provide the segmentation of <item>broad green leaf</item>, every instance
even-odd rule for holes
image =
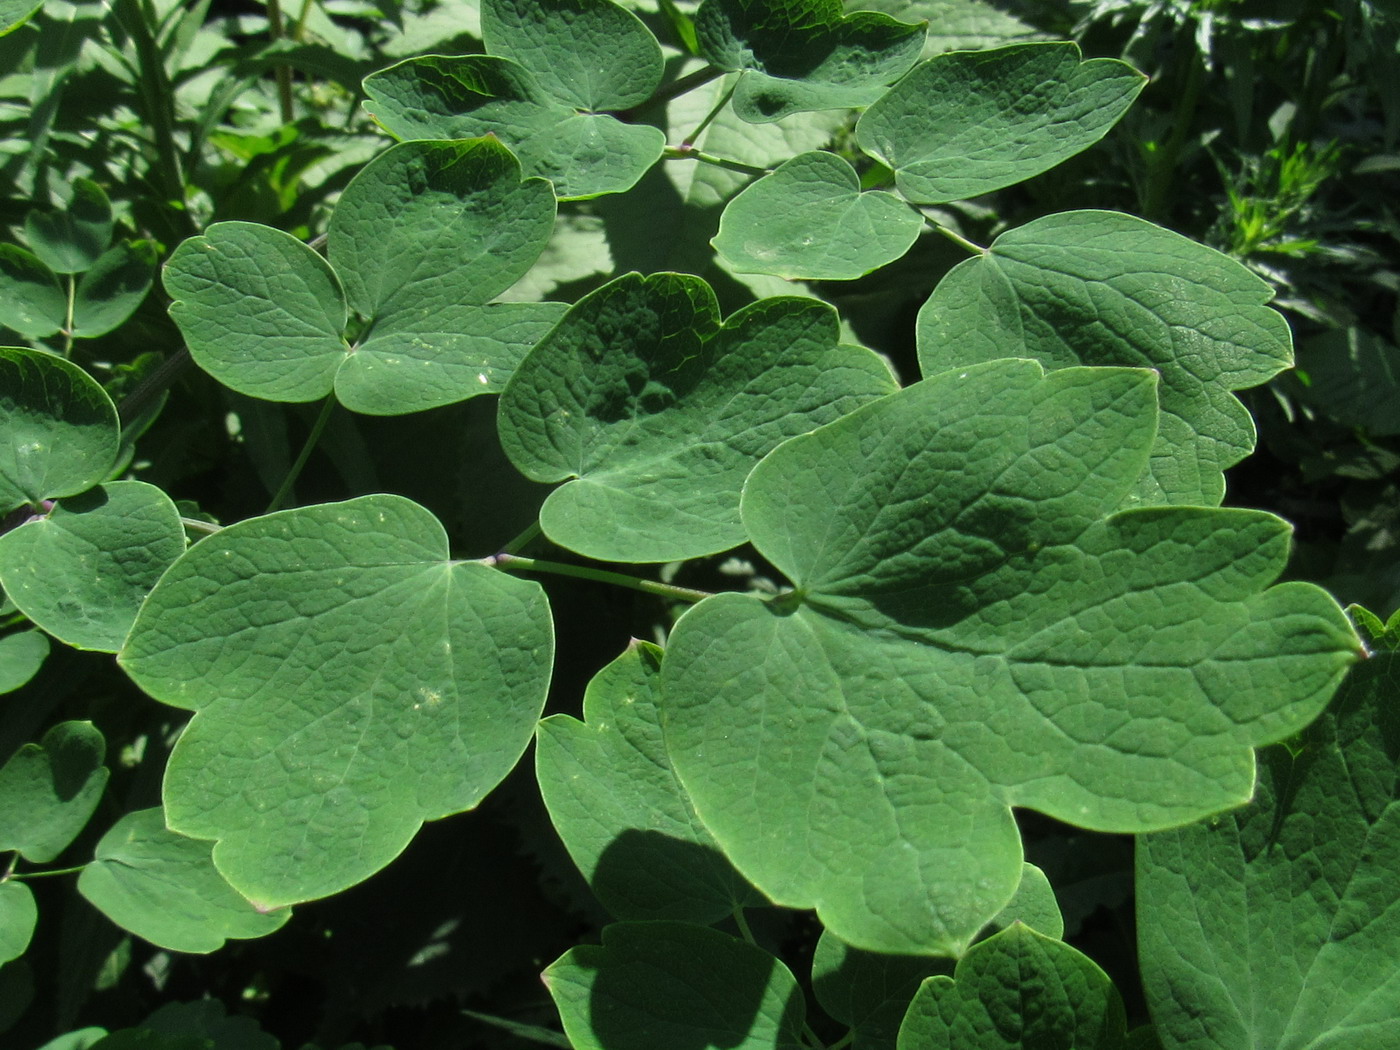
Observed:
[[[0,694],[10,692],[26,684],[38,671],[49,654],[50,648],[47,636],[37,630],[22,630],[0,638]]]
[[[108,1034],[106,1030],[99,1027],[93,1026],[77,1030],[58,1037],[44,1044],[39,1050],[88,1050]]]
[[[457,139],[494,134],[518,157],[525,175],[549,178],[559,199],[573,199],[625,192],[661,157],[666,138],[659,129],[645,125],[623,123],[606,114],[579,111],[550,94],[527,68],[507,59],[485,55],[445,56],[429,55],[399,63],[365,78],[366,110],[392,134],[401,139]]]
[[[1400,944],[1400,730],[1400,653],[1381,653],[1354,667],[1331,709],[1295,742],[1264,751],[1254,804],[1234,814],[1139,840],[1137,874],[1143,981],[1163,1048],[1269,1047],[1284,1050],[1393,1046],[1400,1007],[1400,974],[1394,966]]]
[[[762,900],[733,869],[699,821],[671,767],[662,734],[658,687],[662,655],[657,646],[635,641],[624,654],[602,669],[589,683],[584,699],[584,723],[563,714],[544,719],[537,732],[536,770],[542,796],[558,833],[600,901],[619,919],[678,919],[709,924]]]
[[[179,952],[208,953],[222,948],[227,939],[257,938],[276,931],[291,915],[286,909],[265,913],[237,893],[217,872],[211,858],[211,844],[168,831],[160,807],[127,813],[98,841],[92,862],[85,867],[78,881],[78,892],[116,924],[163,948]]]
[[[45,863],[53,860],[70,844],[86,824],[99,801],[108,778],[108,771],[103,765],[105,742],[101,733],[88,722],[69,721],[58,724],[47,731],[38,744],[24,744],[0,770],[0,851],[18,850],[30,862]]]
[[[287,233],[263,225],[241,222],[220,222],[209,227],[203,235],[183,241],[166,264],[162,281],[173,301],[169,313],[180,328],[196,363],[224,384],[241,393],[270,400],[300,402],[316,400],[331,392],[336,374],[350,351],[343,334],[349,317],[340,281],[329,265],[310,248]]]
[[[925,375],[997,358],[1030,356],[1049,369],[1078,364],[1143,366],[1159,370],[1162,417],[1150,466],[1128,497],[1130,502],[1219,505],[1225,491],[1222,471],[1247,455],[1254,446],[1254,427],[1248,412],[1231,391],[1260,384],[1291,364],[1291,338],[1284,318],[1266,305],[1273,295],[1267,283],[1221,253],[1137,218],[1112,212],[1083,211],[1055,214],[1002,234],[983,256],[963,262],[946,275],[919,313],[917,334],[920,365]]]
[[[1023,925],[1016,924],[973,947],[958,963],[953,977],[935,976],[923,983],[899,1032],[898,1050],[1126,1050],[1125,1012],[1120,995],[1104,972],[1088,958],[1062,942],[1044,936]]]
[[[662,921],[618,923],[604,928],[602,946],[584,945],[569,950],[544,971],[543,979],[559,1011],[565,1032],[576,1050],[655,1050],[659,1047],[721,1047],[727,1050],[803,1050],[804,999],[790,971],[777,959],[757,947],[704,926]]]
[[[924,47],[924,56],[930,56],[948,51],[985,49],[1035,37],[1037,32],[1033,27],[995,4],[993,0],[859,0],[851,6],[887,13],[903,22],[928,21],[929,30]]]
[[[450,561],[443,527],[428,511],[401,497],[374,494],[343,503],[307,507],[239,522],[196,544],[168,570],[143,606],[119,660],[140,687],[158,700],[197,712],[177,744],[165,773],[164,800],[168,825],[179,834],[215,840],[214,864],[233,886],[264,909],[335,893],[379,870],[401,851],[423,822],[472,808],[509,772],[530,740],[548,687],[553,630],[542,589],[477,563]]]
[[[1297,348],[1297,366],[1303,400],[1343,424],[1362,427],[1375,436],[1400,434],[1400,347],[1371,335],[1357,326],[1343,330],[1331,330],[1303,341]]]
[[[790,297],[767,299],[739,311],[721,325],[714,293],[701,279],[677,274],[625,275],[580,300],[521,363],[502,395],[500,425],[503,447],[519,469],[532,480],[566,482],[547,498],[539,518],[544,531],[556,543],[597,559],[638,562],[678,560],[726,550],[744,541],[737,508],[740,489],[752,466],[782,440],[822,424],[894,388],[887,368],[868,350],[840,345],[836,311],[815,300]]]
[[[815,950],[812,963],[812,987],[815,998],[827,1014],[852,1030],[851,1046],[857,1050],[895,1050],[897,1035],[909,1004],[924,978],[936,973],[951,972],[951,961],[926,956],[886,954],[862,951],[844,943],[828,931],[823,931]]]
[[[100,386],[81,369],[66,360],[41,351],[0,347],[0,514],[28,503],[37,507],[46,499],[76,495],[104,479],[117,454],[119,426],[115,407]]]
[[[1245,801],[1253,788],[1253,745],[1283,738],[1314,718],[1357,653],[1358,643],[1336,602],[1315,586],[1294,583],[1266,589],[1287,560],[1288,526],[1269,514],[1196,508],[1145,509],[1112,514],[1148,459],[1157,412],[1154,374],[1145,370],[1072,368],[1046,374],[1033,361],[1001,361],[935,376],[778,447],[753,471],[745,486],[741,515],[753,544],[796,588],[773,603],[733,592],[704,600],[680,617],[662,667],[668,750],[699,815],[736,867],[776,904],[816,908],[827,928],[850,944],[877,951],[957,955],[1011,899],[1021,879],[1021,849],[1011,807],[1029,807],[1089,829],[1135,831],[1171,826]]]
[[[769,122],[798,111],[868,106],[919,59],[926,27],[898,22],[887,15],[863,11],[845,15],[840,0],[704,0],[694,18],[698,45],[704,58],[720,69],[742,72],[733,99],[734,111],[752,123]]]
[[[28,21],[43,5],[43,0],[0,0],[0,35],[8,34]]]
[[[25,883],[14,880],[0,882],[0,965],[23,955],[29,945],[38,916],[36,904],[32,893]]]
[[[911,202],[933,204],[969,198],[1020,182],[1051,168],[1097,142],[1121,118],[1146,83],[1145,76],[1115,58],[1083,61],[1075,43],[1021,43],[995,50],[954,52],[938,56],[917,67],[862,115],[855,134],[860,147],[895,171],[897,189]]]
[[[67,317],[67,298],[58,276],[30,252],[11,244],[0,244],[0,323],[28,338],[40,338],[55,334],[64,327]]]
[[[1358,632],[1371,649],[1400,649],[1400,608],[1392,613],[1388,620],[1383,621],[1371,611],[1359,605],[1354,604],[1347,606],[1346,611],[1358,628]]]
[[[121,646],[141,604],[161,574],[185,550],[185,537],[177,508],[161,489],[143,482],[123,481],[95,487],[80,495],[59,501],[51,510],[0,537],[0,584],[17,607],[37,625],[76,648],[116,652]]]
[[[489,53],[513,60],[532,71],[540,86],[560,101],[582,111],[622,110],[647,102],[660,81],[663,70],[662,52],[654,36],[635,15],[609,0],[483,0],[481,11],[483,37]]]
[[[158,255],[155,243],[148,240],[121,242],[101,256],[78,280],[74,302],[73,335],[82,338],[93,338],[105,334],[123,324],[140,306],[154,282]]]
[[[91,268],[110,245],[114,227],[114,220],[110,201],[101,187],[90,179],[77,177],[72,182],[72,195],[66,208],[58,210],[32,210],[25,216],[25,233],[30,248],[41,261],[56,273],[80,273]]]
[[[1010,903],[990,921],[983,933],[1008,928],[1013,922],[1020,922],[1049,937],[1062,940],[1064,933],[1064,922],[1055,893],[1043,871],[1031,863],[1023,863],[1020,883]]]
[[[917,239],[924,219],[892,194],[877,191],[861,192],[857,174],[844,159],[827,152],[809,152],[795,157],[743,190],[726,208],[713,244],[726,262],[738,272],[760,272],[793,279],[853,280],[903,256]]]

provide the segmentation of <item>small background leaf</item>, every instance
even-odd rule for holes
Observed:
[[[90,723],[73,721],[58,724],[47,731],[38,744],[24,744],[0,770],[0,851],[18,850],[27,861],[46,864],[56,858],[83,829],[100,799],[109,775],[104,765],[105,742],[101,733]]]
[[[22,630],[0,637],[0,694],[15,690],[28,682],[39,669],[49,654],[50,648],[47,636],[37,630]]]
[[[0,883],[0,965],[23,955],[29,945],[38,917],[37,908],[32,892],[23,882],[11,879]]]
[[[114,221],[110,200],[100,186],[91,180],[80,176],[72,181],[72,194],[65,208],[52,210],[32,210],[25,216],[25,235],[30,248],[41,261],[56,273],[79,273],[90,269],[111,243]]]
[[[1400,347],[1354,327],[1343,330],[1330,330],[1302,341],[1297,348],[1298,379],[1306,381],[1293,384],[1300,398],[1344,425],[1363,427],[1376,437],[1400,433]]]
[[[58,276],[32,253],[11,244],[0,244],[0,323],[28,338],[35,339],[55,334],[65,325],[67,314],[67,298]]]
[[[158,255],[155,243],[147,240],[121,242],[102,255],[79,279],[74,299],[73,336],[84,338],[94,338],[111,331],[125,322],[140,306],[154,282]]]

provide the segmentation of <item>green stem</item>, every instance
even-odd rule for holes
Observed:
[[[190,226],[185,200],[185,186],[182,161],[175,140],[175,120],[174,89],[169,79],[159,47],[151,28],[157,20],[149,0],[116,0],[111,9],[128,35],[135,51],[139,72],[137,90],[143,102],[143,117],[151,132],[158,156],[157,177],[166,207],[182,213],[185,226]]]
[[[281,508],[320,438],[337,404],[335,394],[331,393],[326,399],[297,459],[291,467],[278,490],[272,499],[265,512],[269,514]]]
[[[509,555],[516,555],[525,548],[542,534],[541,524],[537,520],[501,548],[501,553]]]
[[[681,141],[680,147],[681,151],[690,151],[700,136],[730,101],[738,85],[738,77],[728,89],[695,129]]]
[[[71,273],[66,275],[67,293],[66,314],[63,329],[63,355],[66,359],[71,355],[73,344],[73,337],[72,333],[74,321],[76,290],[76,277]]]
[[[290,67],[280,62],[274,68],[278,93],[281,117],[283,124],[290,124],[294,119]],[[267,0],[267,6],[270,34],[273,42],[280,42],[285,37],[281,9],[280,0]]]
[[[946,238],[962,247],[974,255],[987,255],[987,250],[962,236],[925,213],[921,212],[927,224],[937,232]]]
[[[753,933],[747,921],[742,907],[735,907],[732,912],[732,917],[744,941],[753,946],[757,946]]]
[[[570,564],[523,557],[503,552],[483,560],[484,564],[510,571],[543,572],[617,585],[667,599],[693,603],[712,596],[709,592],[685,588],[630,576],[612,571]]]
[[[180,519],[183,527],[188,531],[203,533],[207,535],[212,535],[222,530],[223,526],[198,519],[186,517],[182,516]]]
[[[681,77],[658,90],[647,103],[648,105],[661,104],[697,88],[723,75],[725,71],[716,67],[708,65],[701,69]]]
[[[667,159],[691,160],[746,174],[759,176],[768,174],[770,169],[708,154],[693,147],[667,147],[662,155]]]
[[[18,880],[23,880],[46,877],[68,875],[82,872],[88,865],[86,864],[68,868],[25,873],[13,872],[9,873],[8,877]]]
[[[132,391],[123,399],[118,407],[119,419],[125,424],[138,417],[152,401],[167,391],[193,361],[187,346],[182,348],[164,361],[142,379]]]
[[[850,1028],[847,1033],[834,1043],[827,1047],[827,1050],[842,1050],[852,1042],[854,1037],[855,1030]]]
[[[1167,201],[1170,190],[1178,178],[1178,168],[1180,157],[1188,137],[1193,133],[1194,120],[1205,78],[1204,64],[1194,45],[1179,43],[1183,61],[1189,63],[1185,83],[1173,107],[1170,134],[1159,150],[1149,154],[1149,169],[1142,199],[1142,217],[1159,222],[1167,210]]]
[[[815,1050],[828,1050],[808,1024],[804,1022],[802,1028],[803,1036],[807,1043]]]

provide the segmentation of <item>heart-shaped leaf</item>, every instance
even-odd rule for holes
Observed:
[[[1400,758],[1400,653],[1384,652],[1354,668],[1330,710],[1296,741],[1263,752],[1255,803],[1232,815],[1138,840],[1138,910],[1144,984],[1163,1048],[1377,1046],[1393,1042],[1400,992],[1394,964],[1400,942]]]
[[[1023,925],[1016,924],[972,948],[958,963],[953,977],[934,976],[923,983],[913,1001],[899,1033],[898,1050],[1016,1050],[1058,1046],[1078,1050],[1128,1050],[1124,1007],[1116,987],[1093,961],[1059,940],[1048,938]]]
[[[105,334],[123,324],[140,306],[154,282],[158,255],[155,243],[148,240],[121,242],[103,254],[80,278],[75,291],[72,334],[76,337],[93,338]]]
[[[291,915],[289,908],[264,914],[233,890],[216,870],[211,858],[211,844],[168,831],[160,807],[128,812],[98,841],[92,862],[85,867],[78,881],[79,892],[116,924],[163,948],[178,952],[209,953],[222,948],[226,940],[262,937],[280,928]]]
[[[802,1030],[805,1012],[803,997],[792,974],[779,960],[757,947],[704,926],[660,921],[643,923],[619,923],[604,928],[602,946],[584,945],[572,949],[546,969],[542,976],[559,1011],[566,1034],[576,1050],[655,1050],[659,1047],[716,1046],[732,1050],[805,1050]]]
[[[658,688],[662,650],[643,642],[636,642],[621,656],[602,669],[590,682],[584,697],[585,723],[565,715],[554,715],[539,724],[536,765],[541,792],[555,828],[600,901],[619,919],[681,919],[705,924],[716,921],[745,906],[762,903],[762,898],[736,873],[700,823],[670,764],[662,735]]]
[[[44,500],[79,494],[104,479],[118,454],[119,428],[116,408],[101,387],[79,367],[52,354],[34,350],[0,347],[0,514],[26,504],[38,507]]]
[[[55,334],[63,328],[67,319],[67,297],[57,275],[33,254],[14,245],[0,243],[0,323],[28,338],[35,339]]]
[[[141,481],[113,482],[59,502],[49,511],[0,537],[0,584],[17,607],[36,624],[76,648],[115,652],[121,646],[141,604],[162,573],[185,550],[185,537],[178,510],[162,490]]]
[[[898,190],[911,202],[931,204],[969,198],[1020,182],[1051,168],[1100,140],[1128,109],[1147,81],[1144,75],[1114,58],[1083,61],[1075,43],[1023,43],[987,51],[960,51],[938,56],[920,65],[863,113],[856,130],[858,146],[894,170]]]
[[[729,265],[739,272],[766,273],[793,279],[853,280],[903,256],[915,242],[923,225],[922,217],[892,194],[877,191],[861,192],[856,171],[843,159],[829,152],[808,152],[791,159],[741,192],[725,209],[713,245]]]
[[[0,851],[18,850],[27,860],[45,864],[59,855],[83,829],[100,799],[109,775],[104,765],[105,742],[101,733],[89,722],[63,722],[48,730],[38,744],[24,744],[0,770]]]
[[[917,334],[920,365],[925,375],[995,358],[1030,356],[1049,369],[1073,364],[1146,366],[1159,370],[1162,420],[1149,468],[1129,496],[1131,502],[1218,505],[1224,494],[1223,470],[1253,450],[1255,428],[1247,411],[1231,391],[1260,384],[1291,364],[1291,337],[1284,318],[1266,305],[1273,293],[1265,282],[1223,254],[1138,218],[1112,212],[1086,211],[1054,214],[1003,234],[984,255],[961,263],[946,275],[919,313]]]
[[[734,112],[752,123],[770,122],[799,111],[868,106],[919,59],[927,27],[902,23],[884,14],[864,10],[845,15],[841,0],[704,0],[694,18],[698,46],[704,58],[720,69],[741,72],[733,100]]]
[[[519,366],[502,396],[500,422],[503,447],[522,473],[539,482],[567,481],[546,500],[539,521],[554,542],[597,559],[639,562],[679,560],[725,550],[744,541],[738,514],[739,489],[754,463],[785,438],[812,429],[894,388],[887,367],[868,350],[840,345],[836,311],[815,300],[792,297],[761,300],[720,323],[715,294],[702,279],[679,274],[625,275],[580,300]]]
[[[162,578],[143,606],[119,660],[140,686],[158,700],[197,711],[170,758],[163,790],[167,820],[177,833],[215,840],[214,864],[239,892],[266,909],[337,892],[377,871],[401,851],[423,822],[472,808],[511,770],[533,734],[549,679],[553,630],[542,589],[477,563],[451,561],[443,528],[429,512],[400,496],[379,495],[273,514],[235,524],[193,546]]]
[[[556,99],[579,110],[592,112],[627,109],[645,103],[659,84],[663,70],[662,52],[654,36],[635,15],[609,0],[486,0],[481,5],[482,34],[488,53],[510,59],[531,70],[540,86]]]
[[[110,201],[100,185],[90,179],[78,177],[72,181],[72,195],[66,208],[58,210],[33,210],[25,216],[26,240],[35,255],[55,273],[80,273],[91,268],[107,249],[112,239],[114,219]]]
[[[550,179],[558,199],[575,199],[622,192],[630,189],[661,156],[666,136],[654,126],[624,123],[605,113],[583,112],[558,100],[540,85],[531,71],[508,59],[483,54],[452,57],[430,55],[408,60],[371,75],[364,82],[367,109],[384,128],[400,139],[450,139],[494,135],[516,154],[526,174]]]
[[[1025,360],[996,362],[930,378],[779,447],[754,470],[744,489],[742,516],[752,542],[796,587],[774,603],[735,593],[705,599],[676,623],[662,668],[668,751],[702,821],[740,871],[779,905],[816,908],[828,928],[849,943],[872,950],[957,955],[1011,898],[1021,878],[1021,850],[1010,808],[1023,805],[1092,829],[1134,831],[1168,826],[1245,801],[1253,786],[1253,746],[1295,732],[1322,708],[1359,646],[1336,602],[1319,589],[1296,582],[1265,590],[1287,560],[1288,526],[1263,512],[1167,508],[1111,514],[1147,461],[1157,413],[1154,374],[1145,370],[1074,368],[1048,374]]]

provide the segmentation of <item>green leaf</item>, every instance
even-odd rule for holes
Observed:
[[[22,882],[11,880],[0,883],[0,965],[23,956],[29,945],[38,916],[36,903],[29,887]]]
[[[670,764],[663,739],[658,689],[662,650],[635,640],[625,653],[602,669],[590,682],[584,696],[584,723],[565,715],[553,715],[539,724],[536,763],[540,790],[557,832],[600,901],[619,919],[677,919],[709,924],[762,900],[733,869],[699,821]]]
[[[30,862],[45,863],[53,860],[70,844],[86,824],[101,797],[109,772],[102,764],[106,747],[102,734],[88,722],[69,721],[58,724],[47,731],[38,744],[24,744],[0,770],[0,851],[18,850]]]
[[[704,58],[722,70],[743,72],[733,98],[734,111],[750,123],[769,122],[798,111],[868,106],[919,59],[927,27],[898,22],[887,15],[862,11],[845,16],[841,0],[704,0],[695,17],[698,46]]]
[[[796,589],[773,602],[733,593],[706,599],[681,616],[662,668],[668,750],[701,819],[741,873],[778,905],[816,908],[829,930],[849,943],[877,951],[957,955],[1010,900],[1021,879],[1021,849],[1010,808],[1021,805],[1094,830],[1134,831],[1168,826],[1245,801],[1254,783],[1251,746],[1288,736],[1317,714],[1357,653],[1358,643],[1336,602],[1318,588],[1296,583],[1265,589],[1286,563],[1289,529],[1270,514],[1197,508],[1145,509],[1110,515],[1144,466],[1155,434],[1155,375],[1144,370],[1074,368],[1048,374],[1025,360],[998,362],[935,376],[777,448],[755,469],[745,485],[741,516],[752,541]]]
[[[43,0],[0,0],[0,35],[8,34],[27,22],[43,5]]]
[[[1071,947],[1018,924],[973,947],[957,965],[954,977],[934,976],[922,985],[899,1032],[898,1050],[998,1050],[1063,1048],[1077,1050],[1126,1050],[1125,1014],[1121,998],[1102,969]]]
[[[1387,621],[1383,621],[1371,611],[1359,605],[1353,604],[1346,607],[1346,611],[1356,625],[1359,633],[1368,646],[1375,649],[1400,650],[1400,609],[1393,612]]]
[[[224,1004],[214,998],[181,1003],[173,1002],[164,1004],[142,1022],[142,1026],[154,1033],[170,1036],[194,1036],[208,1041],[209,1050],[279,1050],[280,1044],[276,1038],[262,1031],[257,1021],[250,1017],[226,1015]]]
[[[802,995],[790,971],[777,959],[761,949],[707,927],[676,922],[618,923],[604,928],[602,946],[584,945],[571,949],[547,968],[542,976],[559,1011],[566,1035],[577,1050],[655,1050],[659,1047],[722,1047],[726,1050],[804,1050],[801,1034],[805,1010]]]
[[[946,960],[923,956],[886,954],[862,951],[844,943],[828,931],[823,931],[816,947],[812,963],[812,985],[814,996],[825,1012],[854,1031],[851,1044],[857,1050],[895,1050],[897,1035],[909,1004],[924,978],[939,972],[951,972],[951,964]]]
[[[740,489],[752,466],[783,439],[816,427],[894,388],[887,368],[869,351],[840,344],[836,311],[815,300],[790,297],[767,299],[739,311],[721,325],[714,293],[702,279],[679,274],[625,275],[581,299],[520,365],[502,395],[499,418],[503,447],[520,470],[534,481],[567,481],[547,498],[539,518],[546,535],[556,543],[596,559],[637,562],[678,560],[726,550],[744,541],[737,508]]]
[[[0,244],[0,323],[28,338],[41,338],[55,334],[64,327],[67,317],[67,297],[57,275],[30,252],[10,244]]]
[[[1023,863],[1020,883],[1012,900],[989,923],[983,933],[1007,928],[1015,922],[1020,922],[1049,937],[1062,940],[1064,933],[1064,922],[1055,893],[1049,881],[1041,869],[1030,863]]]
[[[78,280],[74,301],[73,336],[93,339],[122,325],[140,306],[154,282],[158,253],[154,242],[147,240],[121,242],[102,255]]]
[[[1400,655],[1385,652],[1355,666],[1330,710],[1293,747],[1273,747],[1260,756],[1260,775],[1254,804],[1235,814],[1139,840],[1137,881],[1143,979],[1163,1048],[1239,1046],[1299,1047],[1391,1045],[1400,1008],[1400,983],[1394,966],[1400,933],[1400,758]]]
[[[119,426],[115,406],[99,385],[80,368],[54,355],[29,349],[0,347],[0,514],[26,504],[38,507],[46,499],[76,495],[104,479],[117,453]]]
[[[1121,61],[1110,59],[1083,61],[1075,43],[1023,43],[993,50],[955,52],[938,56],[917,67],[863,114],[855,131],[859,147],[896,171],[896,188],[911,202],[933,204],[969,198],[1020,182],[1051,168],[1097,142],[1121,118],[1146,83],[1146,77]]]
[[[0,694],[10,692],[26,684],[38,671],[49,654],[50,648],[47,636],[37,630],[24,630],[0,637]]]
[[[121,646],[141,604],[162,573],[185,550],[185,537],[178,510],[162,490],[142,482],[124,480],[97,487],[59,502],[48,513],[0,536],[0,584],[17,607],[37,625],[76,648],[116,652]]]
[[[238,894],[217,872],[211,858],[212,844],[176,834],[167,829],[160,807],[127,813],[98,841],[92,862],[85,867],[78,880],[78,891],[114,923],[165,949],[193,953],[208,953],[222,948],[226,940],[262,937],[281,927],[291,915],[286,909],[266,914]]]
[[[858,175],[845,160],[827,151],[800,154],[749,186],[727,205],[713,244],[728,264],[739,272],[767,273],[793,279],[852,280],[902,257],[915,242],[923,226],[923,218],[892,194],[877,191],[861,192]]]
[[[58,1037],[44,1044],[39,1050],[88,1050],[108,1034],[106,1030],[99,1027],[93,1026],[77,1030]]]
[[[215,840],[214,864],[235,888],[265,909],[338,892],[379,870],[401,851],[423,822],[472,808],[509,772],[530,740],[548,687],[553,631],[542,589],[481,565],[449,560],[446,534],[433,515],[402,497],[378,495],[273,514],[237,523],[195,545],[168,570],[143,606],[119,660],[141,688],[163,702],[197,711],[170,757],[164,788],[165,813],[172,831]]]
[[[1291,342],[1286,320],[1266,305],[1273,293],[1265,282],[1223,254],[1140,219],[1112,212],[1082,211],[1047,216],[1001,235],[984,255],[961,263],[946,275],[919,313],[917,335],[920,366],[925,375],[997,358],[1030,356],[1049,369],[1078,364],[1144,366],[1160,371],[1161,422],[1150,465],[1128,498],[1131,502],[1219,505],[1225,491],[1222,471],[1247,455],[1254,446],[1254,427],[1248,412],[1231,391],[1262,383],[1290,364]]]
[[[72,195],[65,210],[32,210],[25,216],[25,233],[31,251],[55,273],[79,273],[90,269],[110,245],[114,227],[114,219],[110,202],[102,188],[90,179],[78,177],[72,181]]]
[[[259,224],[224,221],[210,226],[204,235],[183,241],[166,264],[162,281],[173,301],[168,311],[182,332],[195,362],[222,383],[249,396],[278,401],[306,402],[325,397],[333,388],[335,376],[350,351],[342,334],[349,316],[340,283],[331,266],[306,245],[287,233]]]
[[[530,70],[508,59],[482,55],[450,57],[431,55],[402,62],[365,78],[366,110],[392,134],[401,139],[458,139],[492,134],[512,149],[526,174],[550,179],[558,199],[576,199],[627,191],[661,157],[666,137],[659,129],[643,124],[625,124],[606,114],[583,112],[561,102],[542,87]]]
[[[986,49],[1033,37],[1037,34],[1033,27],[989,0],[860,0],[859,6],[864,9],[881,11],[906,22],[923,20],[929,23],[929,33],[925,42],[924,55],[929,56],[949,51]],[[1017,4],[1016,9],[1024,9],[1025,5]]]
[[[1400,434],[1400,347],[1371,335],[1358,327],[1343,330],[1331,330],[1305,340],[1298,345],[1297,364],[1299,378],[1304,380],[1298,391],[1303,400],[1345,425],[1363,427],[1376,437]]]
[[[579,110],[594,111],[626,109],[646,102],[659,84],[663,70],[662,52],[654,36],[634,14],[607,0],[484,0],[481,6],[482,34],[489,53],[513,60],[532,71],[540,86],[560,101]]]

